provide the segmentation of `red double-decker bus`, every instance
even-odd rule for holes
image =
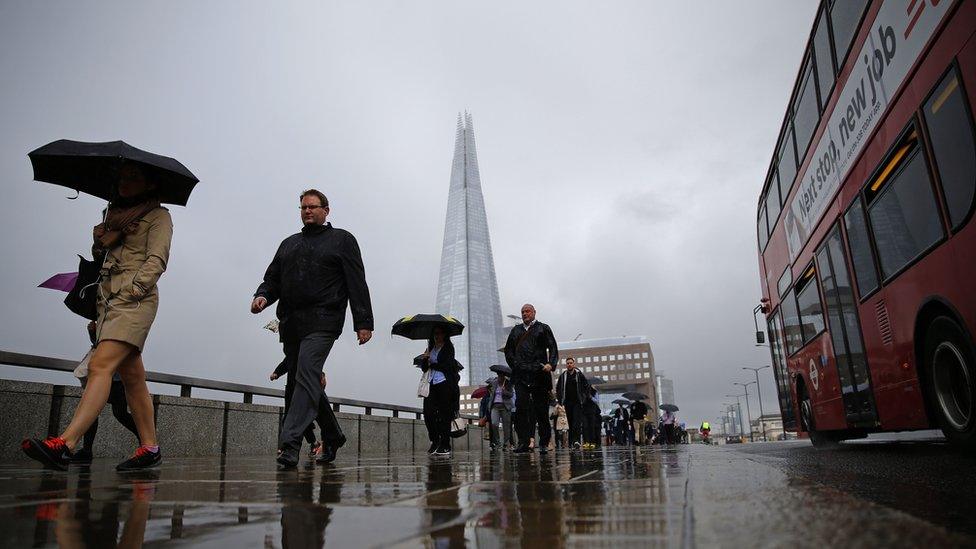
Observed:
[[[785,428],[807,433],[816,445],[865,436],[870,432],[941,428],[950,440],[976,447],[976,367],[973,335],[976,331],[976,223],[971,221],[976,193],[976,142],[973,117],[976,89],[976,0],[824,0],[819,7],[758,204],[759,261],[771,355]]]

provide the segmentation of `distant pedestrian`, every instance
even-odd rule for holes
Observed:
[[[279,247],[251,303],[251,312],[256,314],[278,301],[276,313],[280,321],[279,334],[287,360],[295,365],[293,377],[295,390],[279,434],[280,454],[277,459],[279,468],[288,469],[297,467],[303,434],[316,417],[323,392],[320,384],[324,363],[343,328],[347,303],[351,311],[359,345],[365,344],[372,338],[373,316],[360,249],[354,236],[345,230],[334,228],[326,220],[330,210],[326,195],[311,188],[300,195],[301,231],[285,239]]]
[[[565,408],[569,430],[569,442],[572,447],[579,448],[581,444],[585,411],[585,406],[590,398],[591,387],[585,376],[576,366],[576,360],[569,356],[566,360],[566,370],[561,373],[557,381],[556,387],[557,399]]]
[[[551,374],[554,364],[558,364],[558,351],[555,338],[549,326],[536,320],[536,310],[532,304],[524,304],[521,310],[522,323],[512,328],[505,346],[505,358],[513,372],[512,376],[518,403],[516,418],[519,443],[516,453],[525,453],[531,450],[528,443],[538,425],[539,435],[538,446],[541,455],[546,453],[551,433],[548,410],[552,380]]]
[[[436,327],[433,331],[433,338],[428,341],[427,350],[414,361],[424,372],[431,370],[429,394],[423,401],[424,418],[431,444],[428,450],[428,454],[440,456],[451,456],[452,446],[450,434],[452,421],[458,415],[460,395],[459,386],[459,365],[455,357],[455,348],[443,327]]]
[[[116,465],[119,471],[151,468],[161,464],[161,455],[156,436],[153,405],[146,381],[142,352],[160,302],[156,284],[166,268],[170,250],[173,226],[169,211],[161,205],[157,182],[136,163],[123,163],[119,169],[114,198],[105,210],[102,222],[94,227],[92,252],[96,263],[101,263],[99,283],[93,290],[97,290],[96,347],[89,361],[87,382],[81,399],[68,426],[60,435],[43,440],[27,439],[22,442],[22,449],[29,456],[52,468],[67,469],[76,446],[95,421],[110,397],[113,376],[118,373],[125,388],[125,396],[139,434],[140,445],[132,457]]]
[[[512,416],[517,404],[516,396],[513,384],[509,377],[503,373],[499,373],[497,377],[491,379],[488,383],[488,393],[485,397],[490,399],[490,425],[489,429],[490,435],[490,446],[492,450],[499,448],[506,450],[510,449],[513,443],[512,430]],[[501,423],[503,438],[499,436],[499,423]]]
[[[569,436],[569,423],[565,407],[561,404],[557,404],[555,407],[555,416],[554,427],[556,434],[557,447],[561,448],[570,448],[571,444]]]
[[[662,416],[661,421],[664,433],[664,441],[669,445],[675,444],[677,440],[676,417],[673,411],[666,410]]]
[[[642,445],[646,443],[645,430],[646,418],[648,411],[647,405],[642,400],[636,400],[631,404],[630,409],[631,420],[633,424],[633,429],[636,436],[635,444]]]
[[[591,386],[589,393],[589,398],[584,402],[582,412],[584,424],[583,432],[584,444],[586,448],[593,449],[601,445],[601,433],[602,413],[599,406],[599,402],[597,390]]]
[[[621,445],[627,445],[630,440],[630,416],[628,411],[622,403],[618,403],[618,408],[613,411],[612,415],[614,419],[614,435],[615,443]]]

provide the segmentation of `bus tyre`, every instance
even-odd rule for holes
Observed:
[[[800,410],[801,420],[810,440],[814,447],[819,448],[836,448],[842,438],[837,433],[829,431],[818,431],[815,427],[815,422],[813,412],[812,402],[804,387],[803,395],[801,395]]]
[[[923,360],[925,367],[928,397],[937,422],[949,441],[972,448],[976,448],[976,363],[973,358],[972,348],[962,328],[951,317],[939,316],[931,322],[925,336]]]

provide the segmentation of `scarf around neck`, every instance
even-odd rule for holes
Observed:
[[[138,227],[138,221],[148,213],[161,205],[160,201],[154,197],[139,197],[134,200],[124,201],[117,201],[109,206],[106,212],[104,221],[93,228],[93,237],[94,245],[104,250],[112,249],[121,243],[126,235],[134,233]]]

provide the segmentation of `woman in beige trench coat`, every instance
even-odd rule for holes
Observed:
[[[118,465],[117,470],[141,469],[158,465],[161,461],[153,417],[153,407],[147,384],[141,353],[158,308],[157,281],[166,268],[172,235],[172,221],[168,210],[160,206],[155,186],[135,164],[124,164],[120,170],[117,199],[108,208],[104,222],[95,227],[93,251],[96,261],[102,260],[101,276],[97,289],[96,346],[89,362],[87,384],[71,422],[61,435],[44,440],[30,439],[24,441],[22,447],[29,456],[51,467],[65,469],[71,460],[71,453],[107,402],[113,374],[118,371],[124,385],[127,401],[139,433],[140,445],[133,456]]]

